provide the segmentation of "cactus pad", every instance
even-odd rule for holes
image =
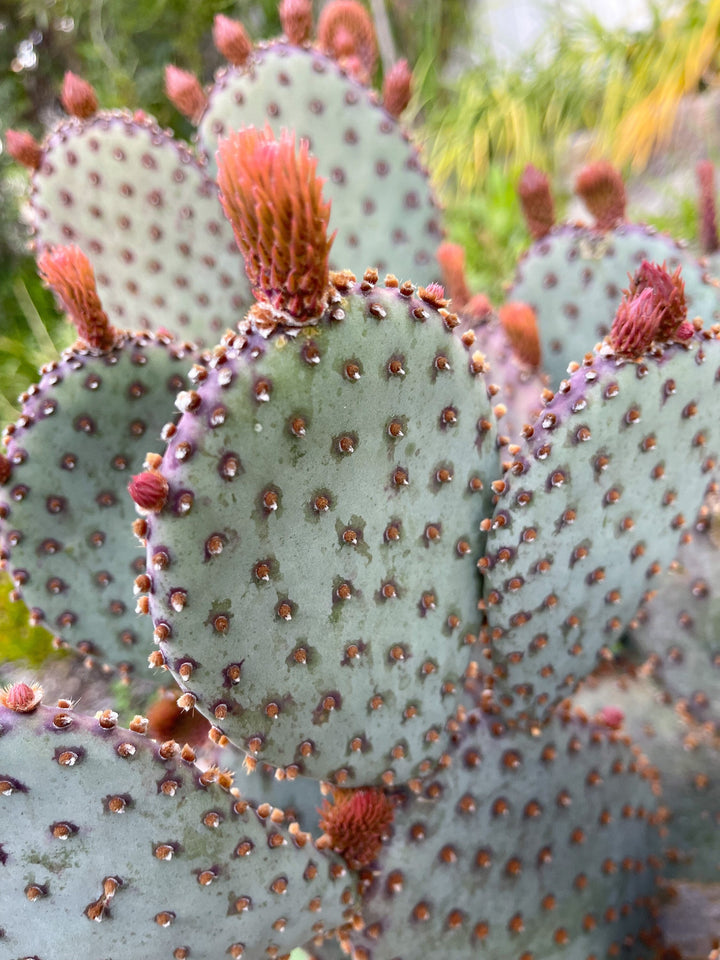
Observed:
[[[219,73],[198,129],[200,147],[212,168],[218,141],[231,131],[253,126],[260,129],[269,124],[277,135],[283,128],[292,129],[298,138],[305,138],[318,158],[318,173],[325,178],[325,195],[332,203],[331,230],[338,230],[331,257],[331,269],[348,268],[360,274],[369,263],[382,272],[389,269],[420,284],[439,279],[435,250],[441,239],[440,215],[417,151],[395,119],[379,105],[376,95],[345,73],[334,60],[317,51],[278,41],[257,48],[250,61],[241,68],[229,67]]]
[[[252,298],[232,232],[219,206],[216,187],[190,151],[144,115],[104,112],[84,121],[69,119],[51,133],[44,144],[40,166],[33,174],[31,205],[36,242],[42,247],[73,242],[83,249],[95,267],[99,290],[110,319],[123,328],[135,330],[167,330],[182,338],[211,343],[244,312]]]
[[[111,957],[115,960],[148,960],[157,957],[215,960],[219,956],[257,960],[288,955],[292,948],[342,923],[352,903],[345,866],[336,858],[315,849],[309,837],[284,825],[282,816],[267,805],[254,808],[231,787],[232,775],[212,767],[203,773],[192,763],[193,751],[172,741],[159,744],[146,741],[140,733],[115,727],[115,716],[108,710],[94,718],[77,715],[63,700],[56,708],[38,706],[25,713],[0,705],[0,810],[4,827],[0,851],[4,905],[0,945],[4,957],[50,959],[61,956]],[[15,687],[0,696],[5,703]],[[142,729],[142,717],[132,725]]]
[[[659,575],[675,555],[682,533],[699,509],[720,448],[715,399],[720,381],[720,343],[715,332],[697,332],[686,345],[669,345],[635,362],[618,361],[607,344],[584,360],[549,403],[507,472],[488,537],[488,555],[481,560],[490,634],[495,653],[497,682],[506,694],[535,713],[570,693],[580,678],[590,673],[603,646],[612,646],[635,612],[643,592],[660,584]]]
[[[21,419],[5,430],[10,474],[0,491],[2,553],[19,593],[31,609],[32,618],[84,654],[147,672],[147,658],[152,649],[148,637],[143,638],[134,610],[131,584],[145,563],[130,530],[136,512],[126,489],[132,471],[140,469],[149,446],[156,446],[163,426],[172,412],[175,396],[186,384],[185,372],[193,357],[186,345],[176,344],[167,337],[148,335],[119,335],[114,348],[100,355],[79,344],[65,352],[60,361],[43,368],[41,381],[24,395]]]
[[[203,712],[239,746],[280,767],[346,784],[405,779],[441,750],[440,737],[460,677],[470,659],[479,628],[475,557],[483,542],[477,527],[489,508],[490,482],[496,471],[494,415],[480,366],[450,330],[456,319],[441,307],[437,291],[415,291],[411,284],[376,286],[377,275],[369,272],[358,286],[341,274],[326,313],[294,337],[276,334],[265,340],[252,331],[219,350],[208,374],[201,369],[196,389],[179,398],[184,414],[171,436],[160,469],[170,485],[168,505],[147,519],[147,586],[155,631],[168,665]]]

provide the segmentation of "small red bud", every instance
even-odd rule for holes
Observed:
[[[598,161],[587,165],[581,170],[576,179],[575,189],[596,221],[595,227],[600,230],[612,230],[625,220],[626,197],[625,186],[619,173],[608,161]]]
[[[35,683],[31,686],[23,682],[18,682],[0,691],[0,705],[19,713],[25,713],[32,712],[38,705],[41,701],[43,692],[40,686]]]
[[[363,83],[373,75],[377,59],[377,45],[373,23],[367,10],[358,0],[330,0],[322,10],[318,24],[318,43],[321,49],[337,59],[341,66]]]
[[[98,293],[93,269],[86,255],[76,246],[59,247],[45,249],[37,261],[38,269],[43,279],[52,287],[75,324],[80,337],[93,348],[100,351],[110,350],[116,344],[117,334],[102,307]]]
[[[602,723],[609,728],[615,730],[619,729],[624,724],[625,714],[621,708],[614,706],[605,706],[601,711],[599,716]]]
[[[236,66],[242,66],[252,53],[253,45],[243,25],[239,22],[231,19],[221,14],[217,14],[214,19],[213,30],[213,42],[218,50],[228,62]]]
[[[312,5],[311,0],[282,0],[279,9],[279,13],[283,31],[289,43],[299,46],[307,42],[310,38],[312,30]]]
[[[32,171],[38,169],[42,160],[42,147],[29,132],[7,129],[5,137],[6,149],[11,157]]]
[[[716,252],[720,247],[720,241],[718,234],[715,195],[715,183],[714,164],[708,160],[704,160],[697,164],[696,171],[700,190],[699,195],[700,242],[703,252],[707,254]]]
[[[695,332],[695,326],[691,321],[685,320],[679,325],[674,334],[674,339],[680,341],[685,341],[691,338]]]
[[[149,470],[133,476],[128,487],[130,495],[138,507],[145,511],[152,512],[160,512],[166,504],[169,490],[168,482],[158,470]]]
[[[85,80],[67,70],[64,77],[61,95],[61,103],[67,113],[81,119],[89,119],[98,111],[98,99],[94,88]]]
[[[407,60],[402,59],[395,63],[385,77],[383,87],[383,102],[386,109],[393,117],[398,118],[409,104],[412,91],[412,74],[409,68]]]
[[[532,164],[528,164],[525,168],[518,185],[518,192],[527,226],[533,239],[538,240],[549,233],[555,222],[554,203],[547,175]]]
[[[3,454],[0,454],[0,485],[7,483],[11,476],[12,472],[12,464],[8,457]]]
[[[204,111],[207,104],[207,98],[199,81],[193,74],[169,64],[165,69],[165,88],[167,96],[176,108],[193,123],[197,122]]]
[[[448,242],[442,242],[435,253],[441,269],[444,285],[452,302],[452,306],[455,311],[461,311],[472,297],[465,277],[465,249],[459,244]]]
[[[539,367],[541,360],[541,350],[536,313],[528,304],[521,302],[512,302],[502,305],[498,312],[500,321],[514,351],[520,360],[533,367]]]
[[[360,869],[376,859],[386,834],[393,820],[394,810],[391,801],[380,788],[365,787],[356,789],[344,789],[332,788],[332,804],[325,800],[319,812],[321,816],[320,825],[324,832],[323,843],[318,842],[318,846],[328,846],[344,858],[351,869]]]

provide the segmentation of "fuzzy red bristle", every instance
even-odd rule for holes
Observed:
[[[619,172],[607,161],[600,160],[589,164],[582,169],[576,178],[575,189],[596,221],[595,226],[601,230],[611,230],[625,220],[626,196],[625,187]]]
[[[97,290],[93,268],[85,254],[76,246],[61,246],[45,250],[38,259],[37,265],[42,278],[49,284],[60,299],[76,326],[81,339],[94,349],[104,351],[111,349],[116,342],[117,334],[103,309]]]
[[[402,59],[396,62],[384,78],[383,89],[383,102],[386,109],[393,117],[398,118],[409,104],[412,91],[412,75],[407,60]]]
[[[269,128],[259,131],[252,127],[234,133],[220,143],[218,153],[218,181],[222,206],[233,228],[255,296],[282,313],[285,322],[296,325],[317,319],[326,305],[329,275],[328,258],[334,236],[328,236],[330,206],[322,197],[322,180],[316,176],[317,160],[310,155],[307,142],[302,140],[296,149],[294,136],[284,130],[277,141]]]
[[[328,846],[344,858],[351,869],[360,869],[375,860],[393,819],[393,804],[380,788],[364,787],[356,789],[332,789],[332,804],[325,800],[319,812],[321,816],[320,826],[325,833],[324,842],[318,846]]]
[[[192,122],[197,123],[207,104],[207,98],[198,79],[192,73],[168,64],[165,69],[165,90],[168,97],[175,107]]]
[[[279,13],[283,31],[287,39],[291,44],[299,46],[309,41],[312,31],[312,5],[311,0],[282,0],[279,9]]]
[[[88,119],[96,113],[98,108],[98,99],[94,89],[88,82],[68,70],[64,76],[63,85],[61,93],[61,102],[66,112],[71,115],[83,119]]]
[[[367,82],[373,74],[377,60],[377,44],[374,27],[368,11],[358,0],[331,0],[322,10],[318,24],[318,42],[320,47],[337,60],[350,73],[362,82]]]
[[[528,304],[521,302],[511,302],[501,306],[498,313],[503,327],[516,355],[525,363],[533,367],[539,367],[541,360],[541,350],[536,313]]]
[[[213,41],[217,49],[225,58],[230,63],[236,66],[242,66],[247,60],[252,52],[253,46],[251,40],[242,24],[221,14],[217,14],[214,19],[213,30]]]
[[[518,185],[518,192],[527,226],[533,239],[538,240],[549,233],[555,222],[554,203],[547,175],[532,164],[527,164]]]
[[[671,276],[664,262],[663,266],[647,261],[643,261],[631,280],[628,290],[629,296],[634,296],[648,288],[653,290],[655,305],[659,312],[656,339],[662,341],[673,339],[679,327],[687,317],[687,307],[682,276],[679,266]]]
[[[35,170],[39,168],[42,158],[42,149],[40,145],[31,134],[25,131],[16,131],[8,128],[5,135],[5,143],[8,154],[15,160],[31,170]]]

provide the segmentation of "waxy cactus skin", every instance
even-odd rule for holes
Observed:
[[[495,311],[463,281],[463,251],[449,244],[436,253],[440,219],[417,152],[397,122],[411,90],[403,61],[385,73],[382,103],[366,82],[379,69],[367,10],[353,0],[325,4],[315,44],[310,0],[282,0],[283,39],[253,46],[243,25],[218,15],[212,37],[228,62],[210,87],[172,67],[167,93],[198,125],[198,152],[179,144],[144,115],[102,111],[85,81],[69,76],[61,99],[70,116],[40,144],[14,131],[7,150],[31,170],[36,250],[41,271],[78,325],[80,341],[22,397],[23,415],[7,429],[0,464],[1,555],[31,613],[81,654],[75,666],[97,665],[128,687],[91,717],[67,700],[51,707],[35,677],[22,675],[0,690],[0,900],[0,956],[16,960],[78,956],[92,960],[284,960],[297,945],[319,960],[413,960],[431,950],[453,960],[678,960],[672,941],[662,944],[660,883],[717,880],[717,651],[714,626],[720,348],[715,289],[679,249],[623,221],[623,192],[612,170],[596,165],[579,182],[597,219],[593,228],[556,227],[548,181],[530,168],[519,188],[534,238],[543,280]],[[590,690],[626,631],[645,690],[634,705]],[[143,698],[145,673],[166,687],[139,717],[118,719],[124,697]],[[598,297],[594,284],[610,262],[623,268]],[[566,351],[553,394],[544,370]],[[575,315],[552,297],[572,288]],[[167,333],[203,341],[203,354]],[[596,312],[584,330],[579,316],[588,305]]]

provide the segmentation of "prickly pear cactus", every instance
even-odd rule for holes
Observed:
[[[601,651],[615,643],[634,614],[644,590],[652,590],[677,550],[681,536],[699,509],[720,450],[716,411],[720,363],[720,341],[716,330],[698,331],[678,314],[671,343],[655,342],[657,316],[649,288],[630,297],[618,312],[610,339],[573,369],[536,423],[525,431],[525,441],[506,473],[489,528],[487,555],[480,561],[497,682],[514,708],[541,713],[592,670]],[[659,271],[658,284],[672,287],[670,275]]]
[[[285,824],[283,815],[268,804],[253,807],[232,786],[232,774],[213,767],[203,772],[193,764],[193,751],[174,742],[154,743],[143,737],[144,720],[137,717],[131,731],[116,727],[116,717],[109,709],[93,718],[77,714],[65,700],[55,707],[36,705],[37,691],[18,683],[0,694],[0,809],[4,826],[0,855],[3,873],[3,913],[0,943],[6,957],[111,956],[116,960],[146,960],[161,956],[213,960],[220,954],[243,959],[287,956],[292,948],[342,925],[352,914],[353,895],[345,865],[331,854],[316,849],[308,835]]]
[[[167,330],[179,337],[212,344],[243,312],[252,300],[232,232],[219,207],[216,186],[191,152],[145,114],[105,111],[82,118],[74,116],[59,124],[45,139],[32,175],[31,222],[37,250],[71,242],[78,245],[92,260],[104,305],[112,321],[129,330]]]
[[[720,320],[720,300],[717,286],[708,280],[705,269],[683,245],[649,226],[626,222],[624,188],[618,174],[605,163],[587,167],[578,177],[578,189],[596,220],[592,226],[571,223],[551,226],[553,220],[538,213],[552,203],[547,182],[537,181],[537,171],[526,172],[524,182],[530,180],[535,189],[523,198],[526,217],[535,241],[518,265],[507,299],[528,303],[536,311],[544,365],[554,390],[566,374],[568,363],[575,360],[608,334],[628,279],[644,260],[666,265],[671,273],[681,266],[690,317],[701,316],[707,325]]]
[[[185,371],[196,355],[189,346],[162,335],[124,333],[110,327],[98,303],[95,346],[82,338],[57,361],[43,367],[41,380],[24,394],[22,417],[6,429],[3,484],[0,488],[0,550],[18,592],[29,607],[33,621],[44,625],[64,643],[95,659],[146,674],[151,645],[138,628],[131,587],[144,562],[129,530],[136,513],[126,489],[131,473],[141,469],[148,447],[156,446],[178,391],[186,385]],[[65,294],[69,310],[82,312],[95,294],[88,262],[76,248],[62,248],[44,261]],[[78,281],[75,271],[79,262],[90,272]]]
[[[394,815],[392,839],[381,848],[377,867],[362,874],[364,929],[349,934],[356,958],[413,958],[425,951],[441,950],[452,960],[486,954],[494,960],[584,958],[615,955],[623,946],[637,959],[654,956],[649,946],[654,927],[651,908],[660,844],[654,820],[658,802],[624,738],[568,717],[556,719],[536,737],[508,727],[492,717],[471,716],[446,767],[405,793]]]
[[[139,579],[165,661],[187,693],[185,702],[198,708],[240,747],[279,767],[349,785],[407,779],[441,751],[442,729],[480,629],[475,560],[483,542],[478,527],[488,510],[495,465],[495,417],[479,360],[451,334],[456,318],[445,310],[441,288],[416,289],[391,277],[382,286],[373,270],[359,283],[348,273],[328,275],[318,255],[326,243],[325,225],[313,215],[315,239],[309,244],[276,231],[272,255],[256,243],[272,205],[296,207],[295,224],[304,210],[321,210],[318,180],[293,182],[295,165],[307,179],[307,150],[294,154],[294,141],[248,130],[223,157],[223,199],[230,209],[236,165],[263,163],[272,154],[278,166],[275,177],[258,177],[252,203],[231,210],[259,299],[241,334],[216,350],[208,371],[198,369],[195,389],[179,396],[182,418],[172,431],[158,474],[168,490],[146,517],[147,573]],[[316,273],[301,257],[310,248]],[[297,256],[301,266],[283,276]],[[246,186],[236,194],[240,201],[250,194]],[[277,187],[288,184],[285,201]]]

